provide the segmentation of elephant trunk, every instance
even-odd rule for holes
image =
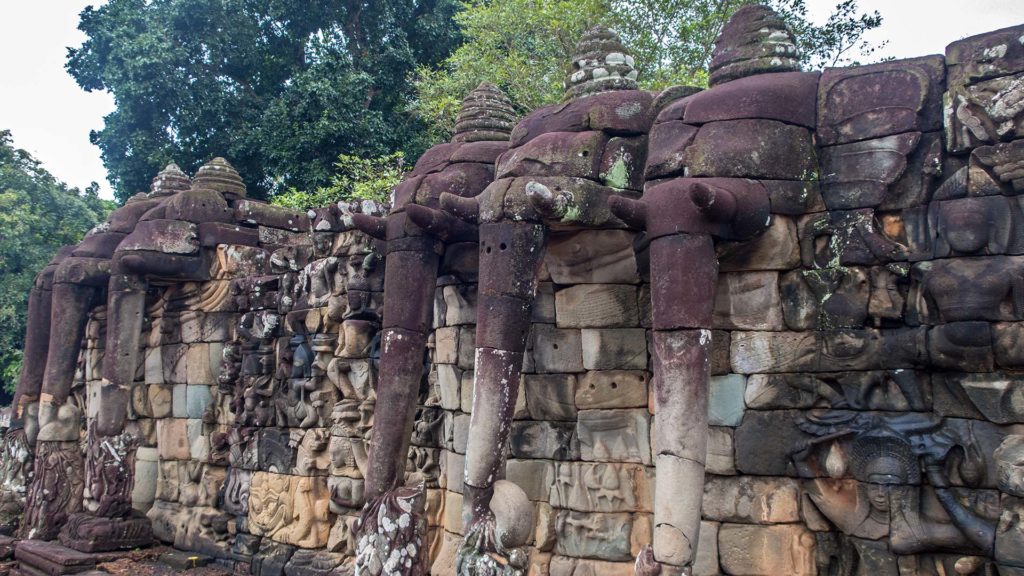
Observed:
[[[492,517],[489,507],[495,481],[502,477],[505,458],[504,449],[508,439],[517,397],[521,371],[530,326],[531,310],[544,253],[545,231],[543,225],[527,222],[500,222],[480,225],[480,258],[473,405],[467,449],[465,474],[466,498],[464,512],[469,530],[485,530]],[[490,547],[494,541],[487,536],[476,534],[484,547]]]
[[[380,384],[377,393],[377,405],[386,409],[376,411],[371,436],[369,462],[366,478],[366,496],[368,501],[381,496],[402,482],[423,372],[426,344],[432,325],[434,292],[438,273],[440,244],[427,236],[408,236],[388,242],[384,291],[386,306],[383,314]],[[388,218],[405,218],[396,214]]]

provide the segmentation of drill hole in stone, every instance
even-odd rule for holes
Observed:
[[[500,243],[499,248],[499,250],[503,251],[507,249],[507,245],[504,243]]]

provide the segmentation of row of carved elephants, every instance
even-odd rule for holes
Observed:
[[[130,202],[79,246],[64,253],[38,281],[31,304],[25,363],[15,412],[38,456],[32,491],[42,495],[65,457],[73,462],[82,411],[68,401],[89,310],[102,299],[107,302],[101,407],[90,427],[90,447],[121,437],[138,361],[147,295],[162,284],[217,281],[218,300],[242,314],[224,354],[217,384],[237,427],[293,426],[317,430],[357,417],[343,436],[370,440],[364,466],[366,507],[360,521],[356,564],[372,572],[422,573],[423,513],[414,508],[417,490],[402,486],[426,373],[424,357],[434,327],[435,288],[448,270],[474,270],[455,282],[476,282],[475,367],[464,477],[466,536],[455,569],[465,576],[525,572],[522,524],[533,524],[522,488],[501,480],[540,273],[551,234],[593,228],[638,230],[649,277],[654,463],[657,477],[650,542],[637,559],[637,574],[676,573],[695,562],[707,448],[707,405],[720,252],[752,250],[744,241],[780,228],[775,224],[806,213],[796,241],[805,270],[793,281],[794,323],[816,300],[821,310],[802,328],[862,327],[873,296],[864,283],[872,276],[891,303],[877,308],[890,325],[950,322],[930,329],[738,333],[731,350],[738,372],[818,371],[829,358],[856,358],[839,369],[924,368],[993,369],[972,352],[993,342],[988,322],[1022,318],[1018,204],[1022,148],[1014,140],[1024,116],[1024,58],[1020,27],[958,42],[940,56],[815,74],[799,71],[795,44],[783,21],[766,7],[752,6],[738,11],[716,43],[708,91],[674,87],[656,95],[636,88],[632,57],[613,35],[602,29],[586,33],[574,58],[565,102],[532,112],[520,121],[500,91],[484,84],[465,101],[452,142],[429,149],[395,191],[387,217],[325,208],[307,216],[246,201],[239,180],[222,160],[203,168],[194,181],[171,169],[157,178],[151,196]],[[261,246],[271,255],[260,274],[235,282],[209,275],[223,245]],[[376,388],[356,390],[347,374],[349,360],[380,356]],[[373,252],[344,252],[344,275],[338,236],[352,225],[378,241]],[[26,525],[61,524],[60,520],[30,491]],[[115,483],[99,518],[123,518],[124,487]],[[105,470],[102,452],[91,448],[84,469]],[[887,439],[890,452],[902,454],[904,439]],[[910,314],[895,313],[899,299],[911,300]],[[752,271],[765,254],[751,251]],[[907,484],[911,472],[889,474]],[[387,563],[409,545],[400,563]],[[389,530],[398,521],[411,530]]]

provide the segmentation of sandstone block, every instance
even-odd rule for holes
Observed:
[[[647,354],[646,331],[639,329],[582,329],[582,345],[583,367],[588,370],[642,370],[646,368],[648,363]]]
[[[637,289],[634,285],[612,284],[592,284],[588,285],[578,285],[563,289],[555,293],[556,322],[559,328],[588,328],[631,327],[639,325],[639,313],[637,305]]]

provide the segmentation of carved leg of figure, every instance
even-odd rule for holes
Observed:
[[[36,449],[35,470],[35,477],[28,493],[24,519],[20,531],[21,537],[30,539],[51,540],[55,539],[69,516],[81,510],[84,485],[84,462],[77,442],[56,442],[40,441]]]
[[[505,460],[504,451],[510,431],[530,323],[531,309],[544,252],[545,230],[542,225],[525,222],[502,222],[480,225],[480,275],[477,320],[473,408],[466,459],[465,480],[466,500],[463,514],[467,521],[466,545],[479,551],[493,551],[503,545],[495,540],[495,521],[491,505],[495,481],[502,477]],[[460,552],[460,566],[465,558]]]
[[[31,448],[24,428],[12,428],[4,435],[0,448],[0,535],[13,536],[19,527],[26,502],[26,493],[32,474],[33,461]]]

